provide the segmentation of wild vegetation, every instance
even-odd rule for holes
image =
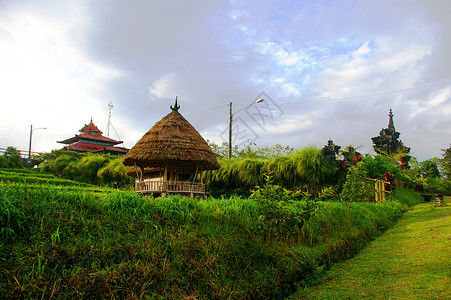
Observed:
[[[92,184],[107,186],[118,188],[131,188],[133,179],[125,174],[129,169],[122,164],[122,157],[105,154],[91,154],[61,150],[55,150],[50,153],[47,153],[42,156],[43,161],[40,165],[40,170],[44,173],[52,174],[64,178]]]
[[[393,184],[404,186],[417,190],[422,193],[436,193],[451,194],[451,180],[441,176],[439,166],[444,170],[448,159],[444,153],[444,159],[432,159],[419,163],[413,157],[409,168],[402,170],[398,157],[379,154],[375,156],[361,154],[353,146],[347,146],[341,151],[331,155],[325,151],[326,147],[322,149],[312,146],[296,150],[275,146],[274,150],[257,148],[250,145],[241,151],[235,150],[236,157],[230,160],[226,158],[219,158],[221,169],[206,172],[205,181],[211,193],[216,196],[233,194],[247,196],[255,186],[260,186],[264,183],[266,174],[271,174],[274,183],[292,191],[301,191],[309,194],[318,199],[331,198],[344,200],[355,199],[359,201],[372,199],[372,187],[367,178],[374,179],[382,179],[386,173],[393,177]],[[223,153],[225,144],[221,147],[215,145],[211,148],[219,153]]]
[[[96,154],[83,154],[59,150],[43,155],[41,167],[35,170],[15,169],[0,169],[0,293],[6,298],[104,298],[108,297],[125,298],[160,297],[167,298],[277,298],[288,296],[298,288],[309,284],[334,263],[352,257],[369,242],[394,224],[408,207],[423,202],[418,193],[451,193],[450,180],[442,176],[446,159],[419,163],[412,159],[410,168],[402,170],[396,157],[362,155],[351,145],[334,154],[312,146],[297,150],[279,146],[263,149],[249,147],[236,152],[237,156],[231,160],[219,158],[221,169],[207,172],[205,179],[213,197],[206,199],[191,199],[179,196],[164,198],[144,197],[129,191],[133,178],[127,176],[120,157]],[[371,184],[366,179],[379,179],[389,173],[398,187],[384,202],[376,205]]]
[[[202,298],[270,298],[287,296],[319,275],[333,263],[351,257],[395,222],[407,207],[398,201],[389,200],[379,205],[372,203],[351,203],[350,207],[340,202],[313,201],[306,194],[294,195],[268,181],[248,198],[235,197],[229,198],[192,199],[178,196],[155,199],[141,196],[131,192],[107,189],[100,193],[81,188],[60,189],[38,183],[3,182],[0,188],[1,225],[0,254],[0,293],[6,298],[49,298],[53,297],[68,298],[145,297],[161,296],[165,298],[195,297]]]
[[[0,157],[0,168],[22,168],[23,166],[22,160],[20,154],[15,147],[11,146],[10,146],[8,147],[7,147],[5,152]]]

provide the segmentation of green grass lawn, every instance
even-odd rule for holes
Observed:
[[[399,223],[373,242],[357,256],[333,268],[322,280],[318,285],[298,292],[291,298],[296,299],[451,299],[451,196],[444,200],[448,204],[442,207],[434,207],[434,203],[419,204],[403,216]]]

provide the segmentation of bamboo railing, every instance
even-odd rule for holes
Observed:
[[[193,194],[205,194],[205,184],[201,183],[185,181],[155,181],[146,180],[142,181],[135,181],[135,191],[142,193],[170,193]]]

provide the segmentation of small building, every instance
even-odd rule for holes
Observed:
[[[85,124],[83,128],[79,130],[80,134],[77,134],[73,137],[57,142],[59,143],[66,144],[63,149],[81,152],[104,153],[108,153],[118,155],[123,155],[127,153],[128,149],[121,147],[114,146],[123,143],[122,141],[118,141],[102,135],[103,134],[93,122],[91,118],[90,124]]]
[[[159,195],[176,194],[182,194],[190,196],[205,196],[206,192],[203,180],[203,171],[216,169],[220,167],[216,156],[206,142],[196,130],[178,111],[180,107],[176,99],[174,107],[170,107],[172,111],[152,127],[129,151],[124,157],[123,161],[124,165],[134,167],[128,174],[135,177],[135,191],[145,194],[150,193]]]
[[[385,155],[392,156],[396,154],[401,154],[401,164],[404,168],[407,167],[408,162],[410,159],[409,153],[411,148],[405,146],[401,140],[399,140],[400,133],[395,130],[392,110],[390,107],[389,115],[389,119],[388,128],[382,129],[380,132],[379,136],[371,138],[374,144],[373,147],[376,153]]]

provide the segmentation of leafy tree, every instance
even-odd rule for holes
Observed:
[[[296,152],[293,147],[285,146],[278,144],[274,146],[269,146],[261,148],[254,143],[250,143],[242,147],[237,146],[239,145],[234,145],[232,149],[232,157],[237,158],[266,158],[270,159],[285,155],[290,155]],[[223,142],[220,146],[211,141],[207,140],[208,145],[209,145],[213,152],[217,154],[222,157],[228,157],[228,142]]]
[[[443,157],[440,161],[440,166],[442,170],[442,173],[447,177],[445,178],[451,179],[451,144],[450,147],[447,149],[442,149],[443,152],[444,150]]]
[[[398,168],[399,164],[395,158],[388,156],[377,154],[374,158],[370,155],[368,155],[363,159],[365,167],[368,172],[368,177],[375,179],[381,179],[387,172],[397,178],[400,178],[401,174],[401,170]]]
[[[294,154],[296,151],[293,147],[285,146],[279,145],[281,144],[277,144],[274,146],[269,146],[261,148],[258,148],[258,152],[257,150],[258,155],[265,158],[272,159],[282,156],[286,156]]]
[[[2,155],[1,157],[0,155],[0,168],[8,168],[8,163],[6,158],[4,158],[6,157]]]
[[[11,168],[22,168],[23,166],[23,162],[19,152],[15,147],[11,146],[9,146],[3,155],[4,159],[0,164],[5,165],[5,161],[6,162],[6,166],[4,167]]]
[[[372,183],[364,179],[368,177],[368,170],[363,160],[354,166],[349,169],[349,172],[345,179],[347,179],[343,187],[343,189],[340,195],[340,199],[343,201],[350,202],[358,201],[356,202],[371,201],[374,199],[374,193],[372,190]]]
[[[440,177],[440,170],[439,172],[437,161],[438,163],[438,159],[434,158],[421,162],[420,165],[420,175],[424,178],[433,178]]]

